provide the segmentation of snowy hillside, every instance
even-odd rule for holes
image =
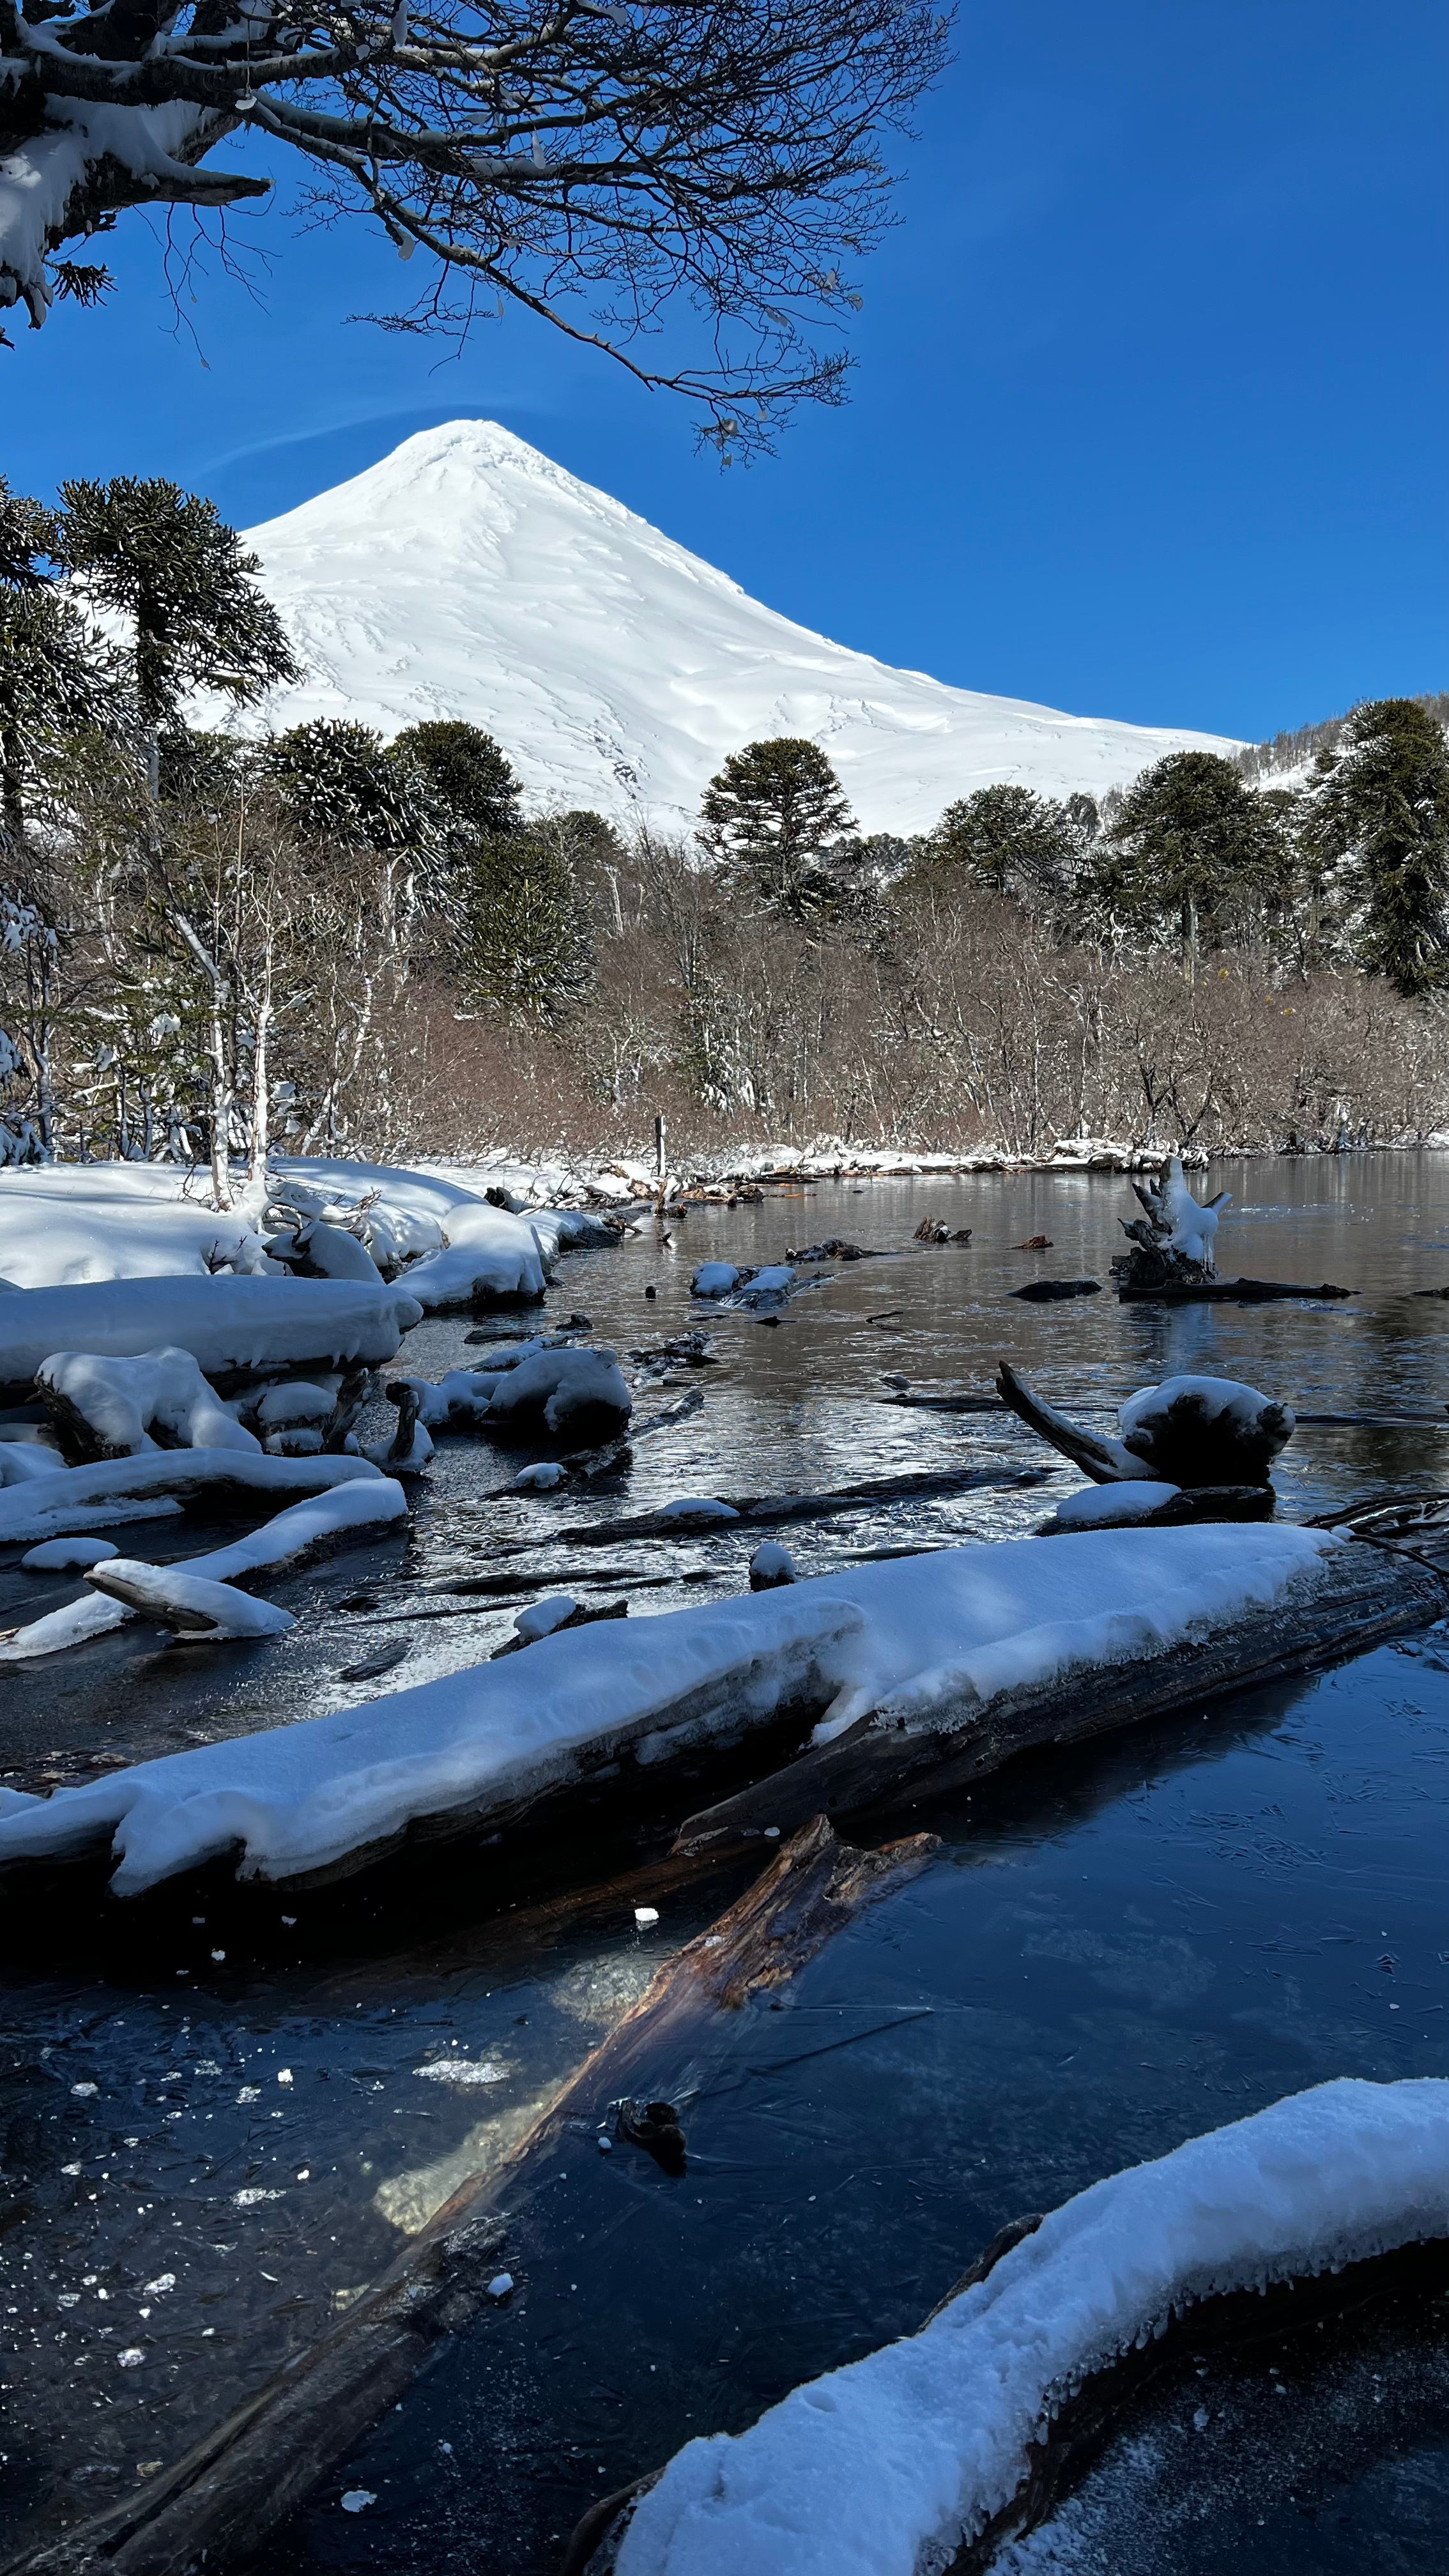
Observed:
[[[833,760],[866,830],[926,829],[950,801],[985,783],[1012,779],[1053,794],[1120,784],[1166,750],[1191,746],[1232,749],[1211,736],[1150,730],[956,689],[833,644],[753,601],[732,581],[496,424],[462,420],[415,436],[361,476],[248,533],[309,676],[265,711],[277,725],[322,715],[355,717],[389,733],[428,716],[465,716],[497,735],[535,800],[587,807],[669,828],[694,821],[702,787],[727,753],[761,737],[791,733],[817,739]]]

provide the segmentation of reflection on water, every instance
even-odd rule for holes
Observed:
[[[310,2561],[524,2576],[587,2501],[703,2429],[742,2423],[792,2384],[916,2323],[1005,2216],[1051,2204],[1101,2173],[1327,2074],[1438,2071],[1445,1726],[1442,1657],[1378,1652],[1349,1671],[1016,1772],[932,1825],[948,1838],[937,1866],[844,1938],[705,2076],[689,2109],[690,2175],[677,2186],[644,2159],[564,2142],[541,2187],[510,2203],[518,2295],[459,2342],[359,2458],[379,2507],[342,2517],[332,2496],[271,2554],[274,2576]],[[87,1899],[65,1923],[6,1917],[4,2290],[12,2368],[6,2530],[74,2523],[170,2460],[317,2332],[477,2164],[502,2156],[669,1953],[739,1892],[740,1872],[668,1891],[622,1884],[594,1909],[557,1910],[526,1888],[498,1915],[482,1856],[460,1854],[400,1918],[363,1896],[347,1914],[284,1897],[240,1917],[227,1891],[115,1920]],[[1208,1176],[1262,1209],[1222,1235],[1223,1266],[1358,1286],[1345,1306],[1124,1310],[1108,1295],[1044,1309],[1010,1301],[1008,1288],[1041,1271],[1103,1277],[1131,1199],[1122,1181],[1020,1179],[824,1188],[752,1209],[696,1211],[674,1234],[565,1263],[559,1299],[626,1351],[693,1321],[687,1278],[704,1257],[762,1262],[829,1233],[896,1247],[929,1209],[973,1230],[973,1244],[846,1266],[775,1328],[718,1315],[703,1412],[638,1447],[629,1495],[578,1503],[506,1495],[516,1463],[477,1443],[445,1442],[412,1538],[350,1554],[278,1588],[300,1625],[273,1647],[162,1652],[142,1624],[54,1663],[7,1673],[9,1776],[22,1783],[359,1700],[479,1659],[514,1615],[427,1588],[487,1568],[500,1537],[537,1541],[537,1568],[565,1569],[569,1524],[693,1493],[819,1488],[923,1466],[1035,1463],[1041,1453],[1012,1419],[915,1413],[883,1403],[883,1373],[984,1388],[1004,1351],[1068,1408],[1107,1407],[1144,1380],[1187,1367],[1241,1375],[1311,1411],[1443,1410],[1446,1305],[1401,1293],[1449,1281],[1449,1181],[1443,1156],[1244,1166]],[[1383,1486],[1449,1482],[1445,1435],[1423,1428],[1302,1431],[1278,1478],[1285,1509],[1317,1510]],[[873,1545],[1028,1529],[1075,1479],[1063,1465],[1052,1486],[798,1525],[789,1544],[806,1572]],[[629,1550],[630,1565],[706,1579],[637,1592],[634,1617],[741,1587],[748,1542],[717,1537]],[[406,1365],[429,1376],[472,1356],[457,1318],[411,1336]],[[0,1569],[0,1620],[35,1614],[75,1587]],[[447,2051],[503,2071],[481,2089],[418,2076]],[[400,1638],[408,1661],[370,1684],[338,1673]],[[155,1524],[158,1554],[210,1544],[208,1534]],[[635,1895],[661,1906],[658,1931],[635,1933]],[[1037,1231],[1054,1239],[1041,1257],[1010,1249]]]

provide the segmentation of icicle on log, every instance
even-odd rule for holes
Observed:
[[[642,1998],[566,2083],[501,2165],[464,2183],[335,2325],[143,2492],[24,2558],[10,2576],[77,2576],[102,2564],[114,2576],[179,2576],[203,2563],[216,2572],[245,2561],[433,2358],[441,2337],[458,2332],[483,2306],[508,2230],[498,2204],[539,2182],[581,2129],[591,2138],[633,2098],[680,2096],[687,2071],[709,2053],[711,2026],[721,2014],[738,2015],[795,1975],[864,1908],[907,1882],[939,1847],[935,1837],[921,1833],[876,1852],[840,1844],[825,1818],[816,1818],[788,1843],[743,1896],[657,1973]]]

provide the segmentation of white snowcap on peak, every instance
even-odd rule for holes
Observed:
[[[827,747],[864,829],[907,833],[932,826],[947,803],[989,782],[1018,781],[1048,793],[1106,792],[1174,748],[1232,748],[1213,737],[1070,716],[1021,701],[956,688],[833,643],[753,600],[734,581],[495,422],[461,419],[416,434],[364,472],[246,534],[308,675],[248,720],[281,726],[320,717],[361,720],[389,735],[424,718],[463,717],[495,734],[533,798],[673,830],[693,826],[704,785],[726,755],[754,739],[795,733]]]

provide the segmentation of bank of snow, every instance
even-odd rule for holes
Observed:
[[[116,1278],[108,1283],[31,1289],[0,1297],[0,1398],[15,1403],[50,1356],[61,1351],[101,1357],[139,1357],[163,1345],[189,1352],[207,1378],[352,1364],[379,1365],[395,1356],[405,1332],[422,1319],[422,1307],[400,1286],[373,1288],[338,1281],[268,1277],[166,1277]]]
[[[1449,2081],[1421,2079],[1384,2084],[1341,2079],[1297,2096],[1098,2183],[1062,2206],[916,2334],[796,2390],[746,2433],[691,2441],[637,2505],[615,2561],[617,2576],[920,2576],[939,2570],[1015,2496],[1053,2404],[1090,2374],[1161,2329],[1174,2312],[1208,2296],[1306,2277],[1449,2231]]]
[[[330,1866],[388,1841],[419,1819],[477,1820],[630,1754],[641,1765],[664,1761],[701,1741],[731,1741],[789,1706],[814,1706],[829,1732],[884,1704],[891,1723],[934,1730],[979,1717],[982,1700],[1082,1668],[1143,1658],[1315,1582],[1344,1540],[1295,1527],[1213,1527],[1085,1533],[1066,1551],[1025,1539],[876,1565],[639,1622],[595,1625],[543,1640],[527,1652],[350,1709],[147,1762],[41,1800],[12,1798],[0,1826],[0,1861],[70,1855],[114,1839],[116,1890],[127,1893],[235,1849],[241,1876],[281,1879]]]

